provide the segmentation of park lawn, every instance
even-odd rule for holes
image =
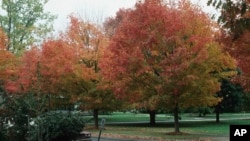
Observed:
[[[127,114],[119,113],[115,113],[111,115],[104,115],[100,116],[100,119],[105,117],[106,121],[105,129],[102,132],[102,136],[110,137],[114,137],[144,139],[160,140],[163,139],[194,139],[212,137],[229,137],[229,126],[233,124],[239,124],[250,125],[250,119],[241,120],[231,119],[233,118],[241,118],[244,116],[241,114],[222,114],[220,119],[229,119],[231,120],[223,120],[217,124],[215,121],[215,116],[211,115],[204,117],[200,118],[190,114],[182,115],[182,120],[180,120],[180,128],[181,132],[186,133],[182,135],[172,135],[166,134],[174,131],[174,126],[173,119],[169,118],[169,115],[158,115],[156,119],[157,125],[151,125],[145,121],[149,121],[149,117],[145,114],[141,114],[125,113]],[[91,125],[87,125],[86,130],[90,131],[94,136],[98,136],[99,132],[100,131],[90,127],[94,125],[89,124]],[[187,120],[191,120],[197,118],[202,121],[184,121]],[[244,117],[250,117],[250,114],[245,114]],[[214,119],[214,121],[206,121],[206,119]]]
[[[105,118],[107,122],[115,122],[113,123],[120,122],[148,122],[149,120],[149,114],[143,113],[137,113],[125,112],[127,113],[119,112],[114,112],[114,113],[107,115],[101,115],[99,116],[100,120],[103,118]],[[180,114],[181,119],[184,120],[212,120],[214,119],[215,121],[215,114],[209,114],[203,117],[198,117],[198,115],[197,113],[193,114],[189,113],[184,113],[186,114]],[[228,119],[237,119],[246,118],[250,119],[250,113],[224,113],[219,115],[221,120]],[[167,121],[173,121],[173,117],[172,114],[157,114],[156,117],[156,122]]]

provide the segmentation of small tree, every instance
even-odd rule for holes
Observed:
[[[78,57],[81,61],[82,65],[86,66],[91,72],[89,75],[91,79],[85,87],[84,91],[80,92],[79,97],[75,98],[79,100],[82,110],[93,110],[93,115],[95,123],[95,127],[99,129],[98,123],[99,119],[98,118],[98,114],[99,110],[113,110],[117,109],[121,106],[122,102],[116,100],[112,91],[106,87],[104,87],[105,83],[100,72],[99,61],[101,57],[102,59],[104,49],[105,49],[108,43],[108,39],[103,33],[100,27],[96,24],[90,23],[72,15],[70,17],[70,23],[66,31],[62,36],[65,41],[71,46],[79,50],[82,54]],[[83,85],[79,86],[82,90]]]
[[[244,91],[240,84],[233,84],[230,80],[226,79],[222,79],[221,82],[221,89],[217,94],[218,98],[219,97],[223,99],[215,106],[216,118],[216,122],[219,122],[219,114],[222,112],[238,112],[242,111],[243,107],[243,102]]]

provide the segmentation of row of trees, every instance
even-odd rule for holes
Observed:
[[[77,105],[81,110],[93,110],[96,128],[98,125],[98,110],[115,110],[127,108],[144,108],[150,113],[151,123],[154,123],[155,112],[157,109],[170,110],[174,112],[175,132],[179,134],[179,110],[185,108],[207,106],[215,106],[219,115],[219,109],[229,104],[225,101],[227,97],[237,93],[242,94],[241,85],[247,92],[249,76],[247,64],[249,42],[247,38],[249,34],[248,28],[244,28],[243,32],[236,36],[234,29],[221,27],[210,19],[200,8],[184,0],[177,2],[164,2],[160,0],[146,0],[142,3],[137,3],[133,9],[120,9],[115,17],[106,20],[103,27],[85,21],[73,15],[70,16],[70,22],[66,30],[56,38],[48,38],[40,43],[33,39],[43,34],[35,34],[38,28],[40,33],[49,33],[50,26],[46,26],[54,17],[43,11],[43,5],[48,1],[28,0],[4,0],[1,5],[8,15],[1,15],[0,46],[0,57],[1,109],[1,116],[16,123],[15,112],[19,109],[22,116],[36,117],[42,114],[53,110],[65,108],[70,111]],[[43,25],[36,25],[40,23],[44,18],[47,22]],[[242,75],[238,76],[238,66],[242,71]],[[21,7],[25,7],[22,12],[15,11]],[[243,15],[247,15],[249,11],[245,10]],[[246,10],[250,4],[246,3]],[[19,104],[25,105],[22,109]],[[227,18],[222,21],[227,23]],[[212,2],[215,6],[217,1]]]

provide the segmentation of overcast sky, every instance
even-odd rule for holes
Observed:
[[[135,5],[136,1],[137,0],[49,0],[49,1],[45,6],[45,10],[50,12],[53,14],[58,16],[54,23],[54,27],[56,31],[63,30],[66,28],[67,24],[68,20],[69,21],[67,17],[71,14],[76,14],[80,16],[85,19],[87,19],[93,22],[97,22],[101,24],[104,20],[106,18],[111,16],[115,16],[116,12],[121,8],[131,8]],[[199,2],[202,6],[205,11],[209,12],[213,11],[205,5],[207,0],[190,0],[196,3]]]
[[[116,12],[121,8],[130,8],[134,6],[136,2],[136,0],[49,0],[49,1],[45,6],[45,10],[50,12],[53,14],[58,16],[56,20],[55,19],[54,27],[56,31],[60,30],[64,30],[67,25],[67,23],[69,20],[67,17],[71,14],[76,14],[80,16],[85,19],[87,19],[93,22],[97,22],[102,23],[106,17],[115,16]]]

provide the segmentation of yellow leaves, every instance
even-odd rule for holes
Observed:
[[[159,55],[158,51],[154,50],[152,52],[151,50],[151,55],[154,56],[158,56]]]
[[[1,66],[0,67],[5,66],[3,65],[7,64],[7,62],[11,61],[14,57],[14,55],[9,52],[5,50],[0,50],[0,64]]]
[[[167,91],[168,90],[172,91],[172,95],[175,92],[173,92],[177,87],[178,91],[178,98],[172,97],[174,99],[180,104],[180,106],[186,107],[198,105],[207,105],[209,106],[216,105],[220,100],[213,95],[220,90],[220,84],[219,80],[222,78],[227,78],[232,77],[236,75],[236,63],[234,59],[227,53],[222,51],[222,50],[218,44],[214,42],[209,42],[204,45],[200,49],[196,50],[198,52],[192,52],[192,55],[187,57],[187,64],[184,60],[176,64],[180,66],[186,63],[186,68],[181,70],[176,71],[172,71],[174,76],[169,77],[166,85],[173,85],[172,87],[168,87]],[[182,53],[178,53],[178,58],[183,55],[186,56]],[[173,61],[168,62],[171,64]]]
[[[236,63],[235,59],[232,58],[227,52],[223,52],[221,48],[215,43],[213,43],[208,45],[209,58],[208,59],[206,62],[210,65],[210,71],[216,72],[221,73],[219,72],[230,71],[236,71]]]
[[[1,28],[0,26],[0,50],[6,50],[7,46],[7,38],[5,34]]]
[[[0,79],[4,79],[5,80],[14,78],[18,70],[17,70],[19,62],[18,58],[8,51],[4,50],[0,50]]]

